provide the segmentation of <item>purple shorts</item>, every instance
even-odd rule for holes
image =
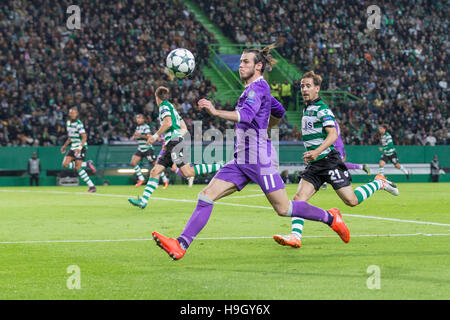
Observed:
[[[280,189],[284,189],[285,187],[284,183],[276,168],[272,165],[267,167],[263,167],[257,164],[237,164],[235,159],[229,162],[217,172],[214,178],[220,179],[235,184],[239,192],[251,181],[259,185],[264,193],[269,193]]]

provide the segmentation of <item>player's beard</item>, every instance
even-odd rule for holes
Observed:
[[[311,97],[309,94],[307,98],[306,99],[303,95],[303,99],[306,104],[309,104],[312,100],[311,101]]]
[[[244,76],[240,74],[240,79],[245,83],[246,83],[248,79],[252,78],[254,76],[255,70],[253,69],[248,75]]]

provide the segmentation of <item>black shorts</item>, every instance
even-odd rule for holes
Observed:
[[[83,147],[81,150],[80,154],[77,157],[75,154],[74,150],[69,150],[68,154],[67,152],[67,157],[71,157],[75,159],[73,160],[79,161],[83,161],[85,160],[86,152],[86,147]]]
[[[325,158],[308,164],[304,171],[300,174],[300,178],[312,183],[317,192],[324,182],[330,183],[335,190],[351,185],[352,177],[342,160],[338,151],[332,150]]]
[[[136,151],[134,155],[140,157],[141,159],[145,158],[147,159],[149,163],[153,163],[156,159],[156,156],[154,152],[154,149],[151,148],[144,152],[143,152],[139,150]]]
[[[164,150],[163,154],[158,157],[157,163],[167,168],[169,168],[175,163],[179,169],[186,164],[183,161],[183,149],[184,143],[183,138],[174,138],[168,142],[165,146],[165,150]]]
[[[380,160],[385,161],[383,162],[388,163],[390,160],[394,165],[398,163],[399,163],[398,157],[395,151],[392,155],[385,155],[383,154]]]

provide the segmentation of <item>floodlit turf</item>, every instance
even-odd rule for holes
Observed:
[[[267,201],[256,185],[250,185],[244,190],[216,203],[210,221],[181,261],[173,261],[151,240],[151,232],[155,230],[169,236],[178,236],[194,209],[198,193],[204,186],[196,185],[190,189],[185,186],[170,186],[167,190],[157,189],[147,208],[143,210],[130,206],[126,196],[138,196],[144,187],[122,186],[98,187],[98,193],[86,194],[87,187],[0,188],[0,299],[450,299],[450,184],[399,184],[400,196],[395,198],[382,190],[356,208],[345,207],[331,188],[315,195],[310,203],[324,208],[339,207],[352,235],[350,243],[344,244],[329,227],[319,222],[306,222],[302,249],[294,249],[280,246],[271,239],[274,234],[290,232],[290,219],[279,217],[270,209]],[[78,266],[81,289],[68,289],[76,284],[76,273],[68,273],[69,266]],[[289,197],[295,194],[296,185],[287,185]],[[379,270],[379,283],[376,276],[373,270]]]

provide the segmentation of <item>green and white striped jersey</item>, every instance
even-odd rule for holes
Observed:
[[[77,119],[77,120],[73,121],[69,120],[66,123],[66,129],[71,142],[70,150],[80,149],[82,148],[81,143],[82,138],[81,135],[85,133],[85,130],[82,121]],[[87,142],[86,142],[83,147],[87,147]]]
[[[148,139],[139,137],[136,139],[138,143],[138,150],[142,152],[144,152],[150,149],[154,149],[152,145],[146,145],[147,140]],[[144,124],[137,126],[136,131],[138,134],[143,135],[151,134],[151,131],[149,125],[144,123]]]
[[[389,155],[387,156],[394,154],[396,150],[395,149],[393,142],[392,137],[388,132],[385,132],[381,139],[382,144],[382,148],[384,155]]]
[[[324,127],[330,126],[335,127],[335,118],[333,113],[323,101],[320,97],[309,105],[304,108],[302,120],[302,140],[307,151],[314,150],[318,148],[324,141],[328,135]],[[331,145],[320,154],[315,161],[322,159],[330,152],[334,149],[334,145]]]
[[[159,107],[159,119],[161,126],[163,123],[163,119],[168,116],[170,116],[172,121],[172,126],[164,133],[165,141],[166,145],[171,139],[182,136],[181,131],[180,133],[181,118],[177,111],[172,104],[168,101],[163,101]]]

